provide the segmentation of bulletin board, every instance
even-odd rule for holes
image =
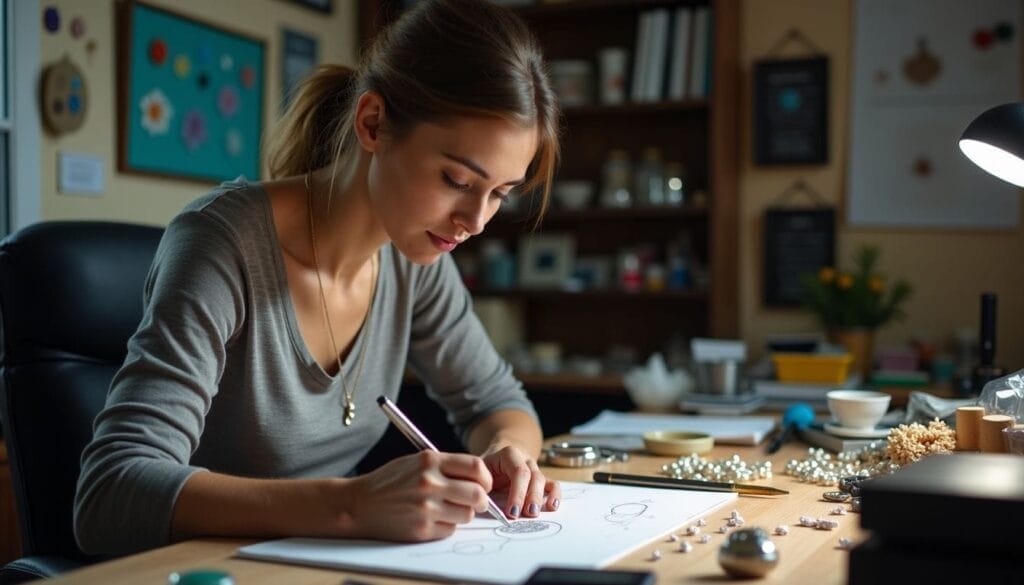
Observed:
[[[219,181],[243,176],[258,180],[264,101],[265,54],[263,41],[138,2],[128,2],[121,6],[118,16],[119,46],[118,88],[119,114],[119,170],[203,181]]]

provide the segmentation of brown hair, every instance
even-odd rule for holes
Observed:
[[[379,33],[361,57],[357,71],[338,66],[322,66],[301,85],[268,146],[271,178],[295,175],[334,164],[346,169],[355,159],[354,113],[356,97],[370,90],[384,97],[387,125],[383,130],[393,139],[402,139],[419,123],[435,122],[461,116],[500,117],[525,127],[536,125],[539,133],[538,148],[521,189],[527,193],[540,190],[540,215],[546,208],[559,150],[559,113],[538,42],[522,20],[511,11],[483,0],[426,0],[405,11],[400,18]]]

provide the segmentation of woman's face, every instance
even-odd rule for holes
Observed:
[[[397,141],[383,140],[371,159],[368,177],[370,198],[378,219],[393,243],[408,259],[419,264],[430,264],[469,237],[479,234],[504,201],[511,197],[513,188],[524,181],[527,169],[537,149],[538,133],[536,128],[525,128],[498,118],[461,118],[445,124],[420,123],[409,135]]]

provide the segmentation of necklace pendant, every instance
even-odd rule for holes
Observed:
[[[353,403],[349,402],[344,406],[343,415],[343,421],[345,426],[351,426],[353,422],[355,413],[355,407]]]

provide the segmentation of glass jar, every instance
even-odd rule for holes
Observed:
[[[631,164],[628,153],[624,150],[617,149],[610,151],[603,167],[603,181],[600,202],[603,207],[610,208],[624,208],[633,206],[633,197],[630,186],[631,170]]]
[[[640,204],[644,206],[660,206],[665,204],[664,184],[665,180],[661,152],[658,148],[649,147],[644,149],[636,173],[636,196]]]

